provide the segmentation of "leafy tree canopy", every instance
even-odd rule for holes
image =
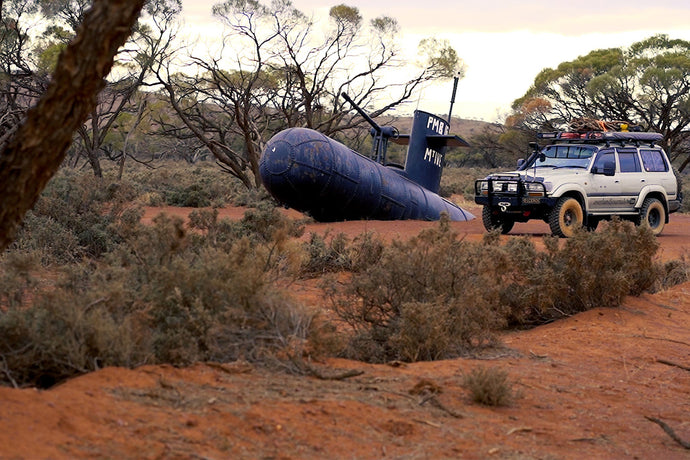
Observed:
[[[681,170],[690,162],[690,74],[690,42],[669,37],[662,34],[653,36],[624,48],[598,49],[570,61],[561,63],[556,69],[545,69],[537,75],[531,88],[513,104],[513,113],[509,119],[513,125],[529,131],[566,128],[571,119],[585,117],[607,120],[622,120],[641,125],[648,130],[663,133],[666,148]]]

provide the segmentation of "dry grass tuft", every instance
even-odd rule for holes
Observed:
[[[516,397],[506,371],[493,367],[485,367],[481,366],[473,369],[468,373],[463,376],[462,386],[470,393],[471,400],[479,404],[493,407],[506,406],[510,405]]]

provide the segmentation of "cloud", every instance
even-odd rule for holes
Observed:
[[[410,61],[416,58],[417,44],[421,38],[432,36],[449,40],[467,66],[467,75],[459,84],[456,112],[460,116],[493,120],[510,109],[511,102],[525,93],[541,70],[575,58],[596,49],[626,46],[659,33],[666,33],[672,38],[690,40],[690,2],[686,0],[608,0],[604,2],[578,2],[559,0],[459,0],[435,0],[426,2],[417,0],[336,0],[326,4],[321,0],[293,0],[293,5],[306,14],[318,16],[327,14],[331,6],[341,3],[359,8],[365,20],[384,15],[396,18],[401,26],[400,44]],[[185,17],[189,26],[202,24],[210,42],[221,34],[210,12],[215,0],[183,0]],[[439,113],[447,112],[451,84],[444,82],[427,87],[415,102],[420,108]],[[261,0],[265,4],[270,4],[270,0]]]
[[[594,33],[613,33],[637,30],[686,28],[690,23],[690,3],[685,0],[657,0],[653,2],[637,0],[608,0],[604,2],[584,2],[541,0],[522,1],[508,0],[479,1],[473,0],[437,0],[426,2],[415,0],[349,0],[345,4],[358,7],[365,17],[369,19],[382,15],[391,16],[398,19],[404,31],[426,33],[441,32],[505,32],[519,30],[528,30],[535,32],[555,33],[568,36],[578,36]],[[294,0],[292,4],[306,13],[328,11],[322,0]]]
[[[605,7],[589,8],[570,6],[559,6],[561,2],[549,3],[547,7],[541,2],[528,2],[502,7],[500,2],[492,2],[488,8],[476,6],[467,8],[457,8],[459,14],[442,14],[433,25],[433,29],[464,31],[489,32],[493,33],[520,30],[528,30],[532,32],[554,33],[566,36],[579,36],[595,33],[615,33],[639,30],[647,30],[651,28],[668,29],[687,27],[690,22],[690,9],[686,6],[679,8],[672,8],[659,5],[620,9],[609,5]],[[420,10],[414,11],[405,12],[413,16],[421,14]],[[423,29],[432,30],[428,25]],[[576,1],[569,5],[577,5]]]
[[[579,36],[595,33],[615,33],[642,30],[690,29],[690,3],[686,0],[608,0],[604,2],[577,2],[561,0],[528,0],[524,1],[506,0],[435,0],[427,2],[416,0],[336,0],[327,4],[321,0],[293,0],[293,5],[308,15],[326,14],[331,6],[342,3],[359,8],[366,20],[384,15],[396,18],[406,33],[450,33],[479,32],[495,33],[525,30],[571,36]],[[210,12],[213,5],[220,2],[213,0],[184,0],[184,14],[189,22],[212,20]],[[264,4],[270,4],[270,0],[264,0]]]

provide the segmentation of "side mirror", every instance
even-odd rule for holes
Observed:
[[[612,161],[605,161],[603,167],[599,166],[594,166],[591,171],[594,174],[602,174],[606,176],[615,176],[615,163]]]
[[[540,149],[539,144],[535,142],[529,142],[529,147],[534,151],[539,151]]]
[[[517,160],[517,168],[518,170],[522,168],[522,167],[525,163],[525,160],[521,158]]]
[[[614,176],[615,174],[615,163],[612,161],[606,161],[604,164],[603,170],[603,174],[606,176]]]

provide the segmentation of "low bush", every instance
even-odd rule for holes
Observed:
[[[528,238],[510,237],[504,245],[498,233],[487,233],[482,243],[461,240],[446,219],[410,240],[386,244],[369,232],[350,240],[344,235],[312,235],[306,242],[300,240],[305,225],[287,218],[269,201],[258,198],[240,221],[219,220],[217,208],[200,208],[190,214],[188,227],[179,219],[160,214],[151,225],[141,225],[142,210],[135,205],[137,193],[166,196],[163,185],[129,179],[117,184],[68,171],[57,176],[26,221],[18,241],[0,259],[0,380],[4,384],[49,386],[72,376],[109,365],[134,366],[145,363],[187,364],[195,361],[244,359],[299,371],[303,356],[331,353],[371,362],[432,360],[457,356],[472,348],[496,343],[496,332],[503,328],[539,324],[598,306],[617,306],[624,296],[688,280],[686,259],[660,264],[655,257],[659,242],[648,229],[617,220],[603,225],[599,232],[580,232],[565,241],[547,237],[541,251]],[[327,320],[292,300],[284,288],[298,276],[318,276],[342,271],[327,288],[337,319],[350,328]],[[196,187],[215,204],[224,201],[232,186],[198,173],[178,187]],[[169,182],[178,182],[178,173],[158,171]]]
[[[123,182],[128,182],[136,187],[139,203],[144,206],[155,206],[170,205],[195,207],[214,206],[222,206],[234,203],[235,197],[242,194],[245,188],[240,181],[223,172],[215,163],[207,162],[200,162],[194,165],[183,162],[171,161],[158,162],[156,169],[134,164],[129,165]],[[110,171],[104,167],[106,176]]]
[[[513,324],[539,324],[593,308],[618,306],[625,295],[638,295],[647,290],[653,289],[662,272],[662,266],[655,258],[659,245],[656,238],[646,226],[635,227],[632,223],[615,219],[605,224],[600,232],[582,231],[562,242],[554,237],[545,237],[545,251],[537,251],[528,240],[511,239],[505,248],[519,267],[510,285],[506,286],[504,298],[510,309],[509,322]]]
[[[473,369],[468,373],[463,375],[462,385],[470,394],[471,400],[476,403],[488,406],[507,406],[511,404],[516,396],[512,388],[512,384],[509,380],[507,372],[495,367],[485,367],[481,366]]]
[[[545,250],[539,252],[528,238],[512,238],[504,245],[498,244],[497,234],[487,234],[482,244],[460,241],[445,219],[438,228],[427,230],[406,242],[395,241],[383,250],[380,260],[353,274],[349,280],[331,284],[329,292],[337,316],[351,327],[352,335],[343,355],[351,358],[374,362],[394,360],[412,361],[447,358],[460,355],[467,349],[495,343],[495,332],[505,327],[540,324],[592,308],[618,306],[625,295],[636,295],[655,286],[662,273],[662,265],[654,259],[659,243],[647,228],[616,220],[602,227],[600,232],[581,232],[564,241],[551,237],[545,238]]]
[[[14,245],[15,249],[39,251],[43,265],[54,263],[61,264],[80,261],[87,257],[100,257],[118,244],[120,240],[113,230],[113,225],[136,197],[136,191],[125,183],[110,182],[104,179],[99,179],[89,174],[78,174],[72,170],[62,170],[50,182],[31,212],[28,213]]]
[[[35,274],[39,268],[39,257],[35,252],[29,251],[8,251],[0,260],[0,314],[5,311],[23,306],[36,293],[32,292],[38,287],[39,282]]]
[[[659,281],[659,289],[663,289],[690,281],[690,263],[686,254],[679,259],[673,260],[666,262],[663,266],[661,278]]]
[[[470,168],[446,167],[443,172],[440,185],[439,194],[444,197],[449,197],[453,195],[463,195],[465,199],[472,200],[474,195],[474,181],[485,177],[492,171],[487,168]]]
[[[133,209],[122,213],[111,227],[119,242],[100,258],[63,266],[47,289],[35,289],[31,275],[31,260],[18,257],[19,251],[3,256],[6,278],[2,280],[0,298],[0,381],[17,386],[34,385],[46,387],[73,376],[105,366],[134,366],[146,363],[188,364],[195,361],[229,361],[241,358],[266,365],[289,361],[297,356],[320,353],[320,346],[328,345],[333,329],[325,328],[313,312],[292,300],[280,286],[287,284],[280,281],[286,274],[297,273],[302,261],[299,244],[294,244],[286,237],[293,225],[267,210],[227,226],[216,221],[212,211],[198,214],[194,223],[201,232],[187,232],[180,219],[161,215],[155,218],[152,225],[143,226],[139,221],[141,213]]]
[[[165,195],[164,197],[166,204],[173,206],[186,207],[193,207],[197,208],[211,206],[211,197],[206,193],[197,184],[172,190]]]
[[[438,359],[457,355],[462,349],[493,342],[492,332],[502,326],[504,316],[498,308],[500,289],[494,277],[505,261],[499,250],[458,240],[446,218],[437,228],[426,230],[407,242],[395,241],[383,250],[380,260],[353,274],[348,284],[333,284],[330,292],[336,314],[352,328],[354,335],[345,353],[347,357],[374,362],[396,360]],[[481,256],[481,252],[494,253],[497,257]]]
[[[281,235],[284,237],[300,237],[304,231],[304,227],[301,222],[296,221],[287,217],[278,210],[273,202],[266,201],[260,203],[254,208],[248,209],[237,225],[237,234],[252,239],[258,239],[264,242],[276,239]]]
[[[366,232],[359,235],[350,241],[345,234],[341,233],[331,237],[327,232],[324,236],[311,232],[309,240],[303,246],[307,257],[302,267],[302,276],[318,276],[328,273],[346,271],[359,272],[379,262],[384,249],[384,242],[372,233]]]
[[[2,359],[3,373],[2,380],[16,386],[33,385],[41,387],[49,387],[69,377],[92,371],[104,366],[112,365],[132,367],[147,362],[146,334],[137,333],[141,328],[135,315],[119,315],[100,304],[108,300],[97,296],[92,291],[87,294],[65,289],[55,289],[36,296],[30,307],[11,308],[0,315],[0,355]]]

